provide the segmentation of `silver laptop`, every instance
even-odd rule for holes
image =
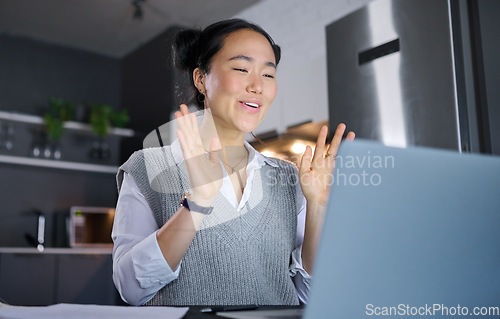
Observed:
[[[360,140],[343,144],[336,160],[336,170],[314,271],[314,280],[304,318],[457,318],[461,317],[500,318],[500,157],[460,154],[456,152],[422,148],[396,149],[372,142]]]
[[[387,147],[375,142],[358,140],[342,145],[336,160],[336,165],[326,217],[317,254],[309,300],[302,316],[307,319],[320,318],[463,318],[500,318],[500,157],[460,154],[456,152],[424,148],[399,149]],[[301,318],[301,309],[254,311],[218,314],[234,318]]]

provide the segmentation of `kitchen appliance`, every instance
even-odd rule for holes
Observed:
[[[479,113],[476,104],[474,77],[474,66],[471,47],[466,2],[455,0],[422,0],[416,1],[394,0],[376,0],[326,27],[329,98],[329,114],[330,128],[342,121],[361,138],[380,141],[386,145],[403,147],[416,145],[464,151],[480,152]]]
[[[37,250],[41,252],[44,250],[45,246],[45,215],[39,210],[38,209],[34,209],[32,213],[36,215],[37,217],[37,228],[36,239],[31,233],[27,233],[26,232],[25,237],[29,243],[33,246],[37,248]]]
[[[70,207],[69,230],[70,247],[112,247],[113,243],[112,244],[111,234],[115,211],[115,208],[103,207],[77,206]]]

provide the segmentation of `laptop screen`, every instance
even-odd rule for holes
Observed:
[[[314,267],[312,289],[305,311],[305,318],[374,318],[417,318],[500,317],[500,198],[500,157],[463,154],[441,150],[421,148],[397,149],[366,141],[358,140],[342,145],[338,155],[323,229]]]

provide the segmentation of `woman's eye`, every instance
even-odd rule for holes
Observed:
[[[274,79],[275,77],[272,75],[268,74],[264,74],[264,77],[270,78]]]
[[[242,72],[247,72],[247,70],[240,68],[234,68],[234,70]]]

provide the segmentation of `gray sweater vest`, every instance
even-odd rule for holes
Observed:
[[[296,291],[289,270],[291,253],[295,247],[297,213],[296,196],[297,170],[293,164],[272,158],[277,163],[278,169],[267,164],[255,172],[252,188],[252,193],[246,207],[239,212],[220,194],[215,200],[213,213],[205,217],[201,227],[182,260],[179,277],[162,288],[146,305],[232,305],[247,304],[270,305],[295,305],[299,303]],[[189,182],[185,164],[176,165],[169,147],[143,149],[133,154],[128,161],[121,166],[117,178],[119,190],[123,179],[123,172],[129,173],[134,179],[150,206],[160,228],[177,210],[182,196],[189,187]]]

